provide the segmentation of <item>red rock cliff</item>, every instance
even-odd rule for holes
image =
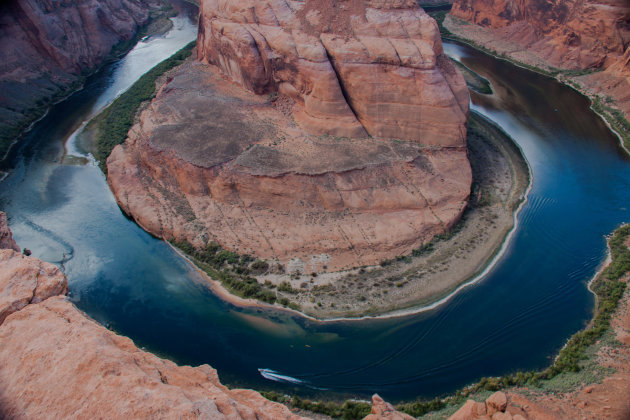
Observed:
[[[537,67],[567,70],[584,70],[595,71],[590,74],[579,75],[567,73],[561,77],[572,78],[572,84],[591,97],[600,96],[624,113],[626,119],[630,119],[630,3],[626,0],[505,0],[498,1],[483,0],[455,0],[451,13],[455,20],[448,15],[444,23],[449,30],[460,36],[515,60]],[[462,20],[476,25],[461,24]]]
[[[235,81],[257,94],[279,92],[297,101],[295,119],[313,133],[352,137],[371,136],[412,140],[427,145],[460,146],[464,144],[468,106],[468,93],[464,82],[443,54],[440,36],[435,22],[412,0],[312,0],[304,2],[277,0],[202,0],[200,7],[200,25],[197,54],[201,60],[215,65]]]
[[[187,63],[169,74],[152,103],[142,112],[126,143],[115,148],[108,160],[108,180],[121,208],[149,231],[163,238],[185,239],[200,247],[213,240],[228,249],[284,262],[297,261],[301,272],[330,271],[372,264],[407,253],[453,226],[460,218],[470,195],[471,173],[465,146],[468,94],[463,78],[444,55],[436,23],[412,1],[219,1],[202,1],[198,47],[199,62]]]

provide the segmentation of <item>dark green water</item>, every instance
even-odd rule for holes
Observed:
[[[483,376],[504,374],[515,370],[545,367],[571,334],[583,327],[591,315],[593,299],[585,286],[605,257],[605,235],[629,219],[630,165],[606,127],[588,108],[588,100],[556,82],[466,48],[449,44],[445,47],[468,66],[493,82],[496,97],[474,97],[474,108],[500,124],[519,142],[532,166],[534,180],[529,199],[519,216],[519,227],[503,258],[484,280],[462,291],[436,310],[402,318],[328,323],[314,322],[280,312],[237,308],[215,298],[192,268],[163,243],[146,234],[120,212],[97,166],[60,165],[64,140],[92,113],[94,104],[111,101],[111,88],[121,75],[114,67],[93,78],[87,88],[56,107],[12,153],[9,162],[10,176],[0,184],[0,207],[7,212],[18,243],[33,250],[34,255],[63,265],[69,279],[72,301],[93,318],[132,339],[140,346],[181,363],[196,365],[207,363],[217,369],[223,381],[235,385],[309,394],[326,388],[326,395],[367,397],[375,391],[391,400],[437,395],[452,391]],[[294,379],[294,383],[280,383],[261,377],[258,368],[272,369]],[[125,76],[142,72],[124,60]],[[141,47],[163,51],[165,47],[152,41]]]

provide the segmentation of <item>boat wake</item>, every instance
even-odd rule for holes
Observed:
[[[258,370],[263,377],[269,380],[281,383],[287,383],[306,386],[313,389],[324,390],[326,388],[321,388],[310,385],[307,381],[305,381],[286,375],[280,373],[271,369],[263,368],[259,368]]]

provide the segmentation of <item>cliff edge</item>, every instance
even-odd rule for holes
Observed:
[[[67,279],[56,266],[33,257],[24,256],[11,249],[0,249],[0,372],[0,418],[9,419],[46,418],[176,418],[235,419],[301,419],[284,406],[267,400],[255,391],[238,389],[230,390],[220,384],[216,371],[207,365],[195,367],[180,366],[137,348],[130,339],[115,334],[84,315],[65,296],[68,290]],[[4,213],[0,213],[0,230],[10,232],[4,222]]]

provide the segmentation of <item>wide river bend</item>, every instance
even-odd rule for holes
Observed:
[[[399,318],[319,323],[283,312],[231,306],[213,295],[195,269],[164,243],[150,236],[121,213],[97,165],[62,162],[65,143],[81,125],[148,69],[196,37],[195,25],[183,18],[175,18],[175,29],[165,36],[142,41],[125,58],[91,78],[84,89],[53,108],[12,151],[4,169],[11,172],[0,184],[0,209],[6,211],[17,242],[38,257],[62,265],[68,277],[72,301],[95,320],[134,340],[137,345],[182,364],[209,364],[217,369],[223,382],[238,386],[311,394],[327,390],[325,395],[367,397],[376,392],[391,400],[433,396],[452,391],[479,378],[546,366],[570,336],[590,320],[594,299],[585,286],[606,256],[605,236],[630,218],[630,166],[615,137],[589,108],[588,99],[551,79],[519,68],[461,45],[445,43],[446,51],[492,82],[494,96],[473,95],[473,109],[498,123],[515,139],[532,167],[533,183],[529,197],[518,218],[518,227],[503,257],[482,281],[459,292],[445,304],[433,310]],[[263,377],[258,369],[271,369],[278,374]],[[68,152],[79,153],[70,138]]]

